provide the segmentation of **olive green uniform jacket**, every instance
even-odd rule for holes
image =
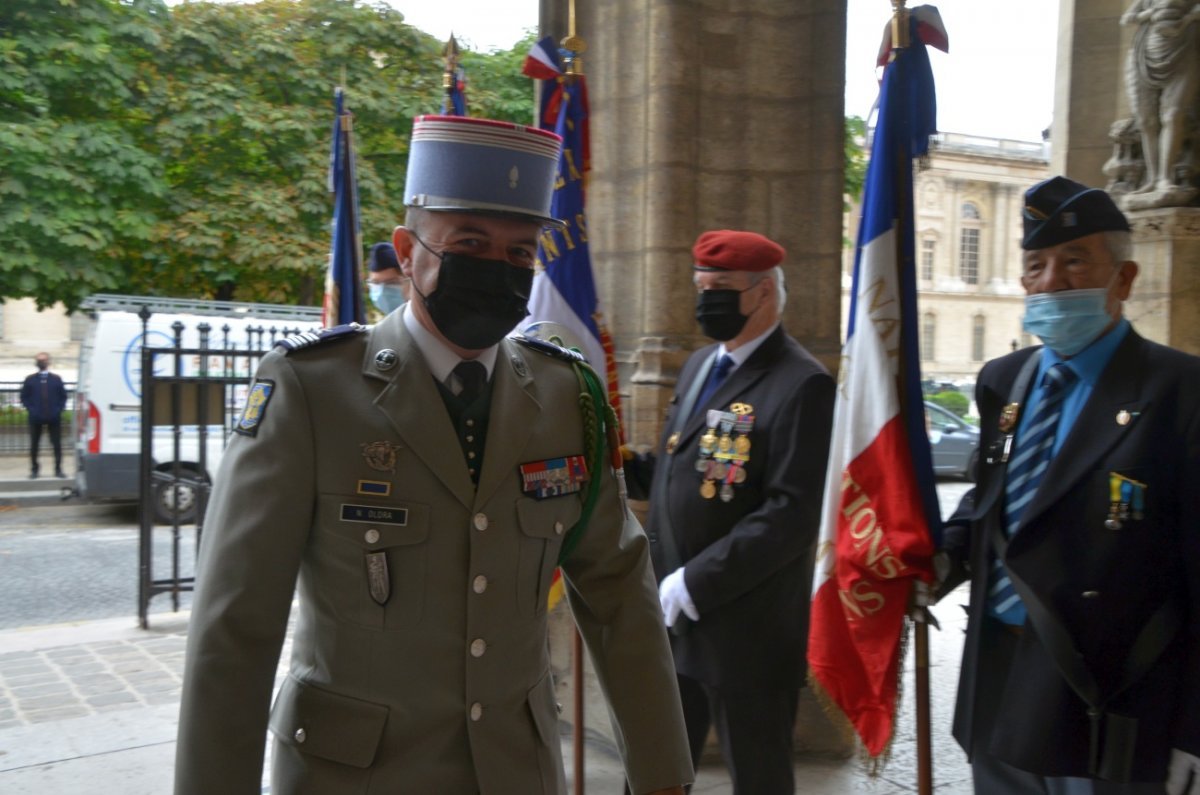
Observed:
[[[572,366],[508,340],[501,342],[493,374],[488,434],[477,488],[473,485],[451,420],[427,366],[397,310],[373,328],[286,354],[278,349],[263,358],[255,379],[272,387],[251,436],[235,435],[216,480],[200,547],[177,744],[177,795],[259,794],[268,723],[273,737],[272,794],[527,795],[566,793],[547,640],[547,597],[561,544],[581,513],[583,492],[537,500],[523,492],[518,465],[585,453],[579,382]],[[601,493],[586,531],[563,565],[569,601],[607,697],[634,793],[690,782],[692,771],[675,678],[645,539],[611,468],[604,467]],[[272,686],[295,592],[299,604],[290,669],[272,708]],[[377,353],[395,351],[391,366],[377,364]]]

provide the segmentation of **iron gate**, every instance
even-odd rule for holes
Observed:
[[[208,322],[197,323],[198,347],[183,347],[185,325],[177,320],[173,325],[174,346],[141,348],[141,403],[139,583],[138,611],[141,628],[147,628],[150,601],[159,594],[170,594],[174,611],[180,608],[180,594],[194,589],[194,578],[181,559],[181,543],[188,526],[194,534],[194,549],[198,551],[213,477],[236,422],[244,406],[248,389],[259,360],[278,340],[303,330],[299,327],[247,326],[245,340],[233,340],[228,324],[217,334]],[[169,572],[156,577],[154,547],[156,541],[170,544]],[[140,314],[145,329],[151,314],[145,307]]]

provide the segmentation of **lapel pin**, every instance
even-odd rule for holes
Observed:
[[[1128,410],[1121,410],[1116,415],[1116,421],[1118,425],[1124,426],[1129,424],[1133,416]]]
[[[1014,402],[1004,406],[999,419],[999,430],[1004,433],[1010,433],[1016,425],[1019,409],[1019,404]]]
[[[523,359],[514,353],[511,357],[511,362],[514,370],[517,376],[523,378],[527,376],[527,369]]]
[[[390,369],[396,365],[398,357],[395,351],[389,348],[378,351],[374,358],[374,362],[377,369],[385,371]]]

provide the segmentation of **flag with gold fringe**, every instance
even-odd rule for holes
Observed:
[[[935,97],[929,58],[919,27],[933,18],[944,42],[945,34],[933,8],[921,7],[910,14],[911,46],[896,49],[884,72],[878,114],[864,191],[846,341],[844,345],[814,581],[808,655],[811,683],[849,720],[869,756],[877,759],[888,749],[894,730],[907,615],[915,581],[933,582],[931,559],[940,522],[920,386],[913,234],[913,159],[926,153],[929,136],[935,132]]]

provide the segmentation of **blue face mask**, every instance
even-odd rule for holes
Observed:
[[[402,288],[398,284],[388,283],[370,283],[368,287],[370,299],[377,308],[386,315],[403,306],[406,301]]]
[[[1063,357],[1073,357],[1095,340],[1114,319],[1107,310],[1108,288],[1092,288],[1026,295],[1023,328],[1026,332],[1038,336],[1048,348]]]

